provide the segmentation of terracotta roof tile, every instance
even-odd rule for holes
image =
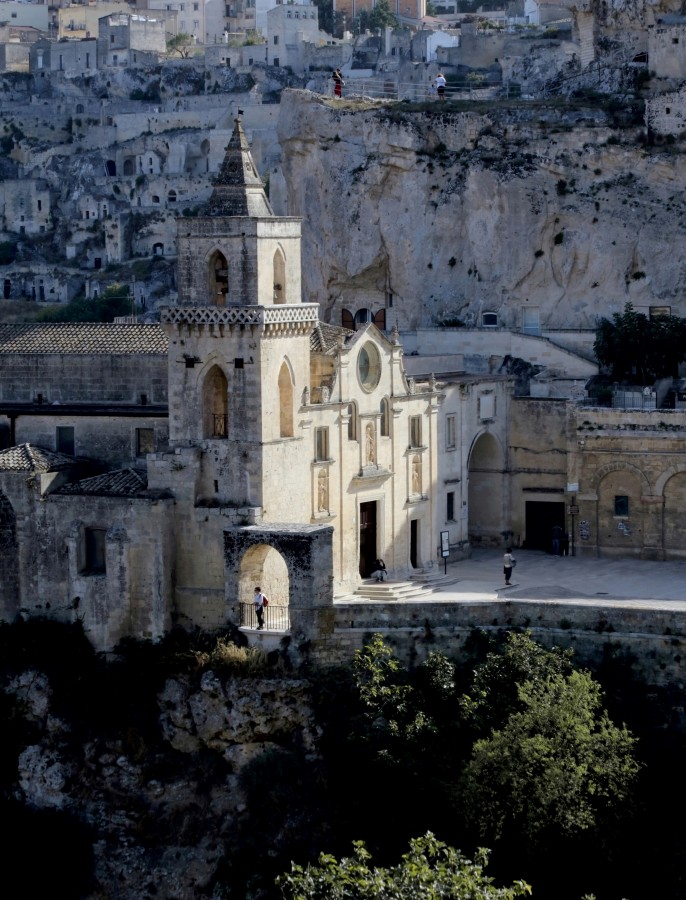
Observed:
[[[25,443],[5,450],[0,451],[0,471],[19,471],[42,472],[54,471],[75,465],[75,459],[68,455]]]
[[[64,485],[54,493],[59,494],[71,494],[128,497],[136,496],[147,490],[147,478],[145,472],[128,467],[124,469],[95,476]]]
[[[24,353],[29,354],[83,354],[91,355],[104,354],[141,354],[164,355],[168,352],[168,338],[160,325],[92,323],[28,323],[24,324],[0,324],[0,354]]]

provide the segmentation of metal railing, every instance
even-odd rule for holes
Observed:
[[[282,632],[289,631],[290,625],[289,608],[286,606],[270,605],[263,609],[264,627],[265,630]],[[257,629],[258,625],[257,617],[255,608],[253,602],[241,602],[240,623],[241,627]]]
[[[448,83],[445,90],[445,100],[441,101],[433,89],[431,81],[417,83],[413,82],[400,82],[391,77],[376,76],[372,78],[360,78],[348,77],[343,88],[342,99],[361,99],[439,103],[451,100],[482,101],[493,101],[499,99],[517,99],[530,101],[534,99],[531,95],[521,93],[520,86],[508,82],[493,84],[487,84],[470,81]],[[327,78],[319,78],[320,92],[333,98],[333,83]]]

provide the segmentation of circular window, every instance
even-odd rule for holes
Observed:
[[[359,382],[365,391],[372,391],[379,383],[381,371],[381,361],[378,349],[373,343],[369,342],[360,349],[357,365]]]

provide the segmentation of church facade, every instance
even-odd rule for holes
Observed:
[[[252,624],[251,596],[257,583],[270,598],[269,617],[274,628],[308,638],[326,631],[335,599],[355,593],[381,556],[394,579],[401,580],[440,563],[442,546],[455,558],[468,552],[467,482],[468,449],[482,432],[503,448],[511,380],[502,376],[438,379],[434,373],[409,377],[396,330],[387,335],[371,323],[357,331],[320,323],[317,304],[302,302],[300,279],[300,220],[273,216],[239,120],[203,215],[179,220],[178,304],[163,311],[161,325],[6,325],[0,337],[0,434],[7,449],[0,451],[0,618],[44,614],[68,621],[80,619],[96,648],[109,649],[125,636],[159,638],[175,624],[205,628]],[[495,494],[485,488],[489,538],[499,543],[506,518],[502,489],[503,472],[487,471],[473,477],[501,482]]]

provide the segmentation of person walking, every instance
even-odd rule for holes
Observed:
[[[264,627],[264,608],[266,604],[266,598],[262,592],[260,586],[256,586],[253,599],[258,624],[257,629],[261,631]]]
[[[439,100],[443,101],[445,97],[445,91],[447,82],[445,76],[439,72],[435,80],[436,89],[438,96]]]
[[[505,577],[505,585],[507,586],[511,585],[511,577],[514,566],[516,565],[516,561],[512,553],[512,548],[507,546],[503,559],[503,569]]]
[[[342,74],[340,68],[336,68],[333,72],[332,77],[334,84],[334,96],[338,98],[342,98],[342,88],[345,83],[343,79]]]

